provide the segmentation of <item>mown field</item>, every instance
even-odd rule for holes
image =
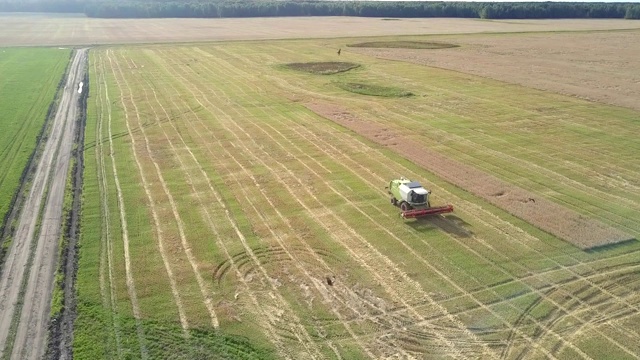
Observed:
[[[0,48],[0,192],[0,221],[4,219],[11,206],[11,201],[19,186],[22,173],[36,145],[37,137],[41,131],[50,105],[54,98],[59,83],[62,78],[70,54],[69,50],[37,48],[31,49],[9,48]]]
[[[75,324],[74,355],[78,358],[343,358],[637,358],[640,351],[639,279],[640,245],[636,240],[593,250],[582,250],[553,236],[403,158],[391,149],[348,129],[309,110],[321,105],[387,128],[397,143],[409,139],[437,152],[637,237],[640,232],[640,191],[636,133],[638,113],[444,70],[343,52],[345,40],[300,40],[196,45],[95,48],[91,53],[80,259],[78,271],[78,316]],[[432,204],[454,204],[455,214],[418,221],[402,221],[383,188],[398,175],[420,180],[433,191]],[[356,62],[360,67],[335,75],[316,75],[289,69],[287,63],[338,61]],[[353,88],[402,90],[403,97],[379,97],[348,91]]]

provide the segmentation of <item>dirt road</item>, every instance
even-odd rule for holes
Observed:
[[[78,102],[80,95],[81,83],[86,69],[87,49],[75,51],[57,111],[49,132],[43,155],[39,160],[30,191],[19,219],[19,223],[0,278],[0,356],[15,359],[30,359],[41,358],[45,352],[55,269],[62,222],[64,192],[73,143],[73,138],[78,116]]]

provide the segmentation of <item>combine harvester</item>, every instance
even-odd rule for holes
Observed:
[[[398,206],[403,211],[399,214],[405,219],[416,218],[453,212],[453,205],[448,205],[436,207],[431,207],[429,199],[430,191],[421,186],[420,183],[402,177],[391,181],[388,187],[388,192],[391,196],[391,202],[394,206]]]

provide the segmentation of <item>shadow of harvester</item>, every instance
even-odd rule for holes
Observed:
[[[407,221],[407,225],[420,232],[428,231],[434,229],[439,229],[447,233],[456,237],[466,238],[472,236],[473,232],[469,230],[470,224],[469,224],[455,215],[438,215],[436,216],[429,216]]]

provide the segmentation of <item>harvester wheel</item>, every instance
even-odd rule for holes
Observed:
[[[392,205],[397,206],[398,206],[397,199],[396,199],[392,197],[391,199],[390,197],[390,201]]]
[[[407,202],[403,201],[402,203],[401,201],[400,207],[402,211],[406,211],[411,210],[411,206]]]

